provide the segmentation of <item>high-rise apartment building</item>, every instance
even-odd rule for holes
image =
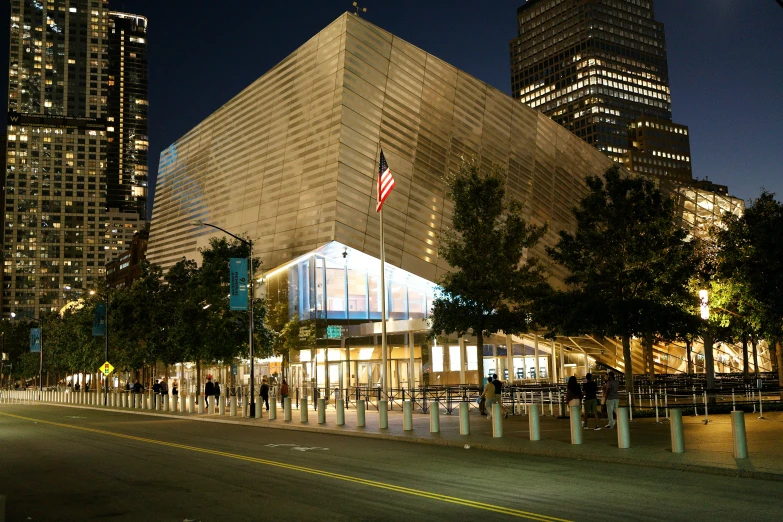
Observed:
[[[147,159],[148,143],[147,121],[148,105],[148,82],[146,49],[147,19],[139,15],[117,12],[109,12],[108,59],[109,67],[108,88],[107,147],[108,207],[127,212],[136,212],[142,220],[146,219],[147,181],[148,173]]]
[[[657,142],[662,150],[638,149],[639,140],[629,139],[629,132],[648,122],[666,122],[678,132],[683,127],[671,125],[671,105],[666,48],[663,24],[654,20],[653,0],[528,0],[517,10],[518,36],[510,42],[512,93],[514,97],[545,114],[581,138],[619,162],[626,163],[635,151],[637,157],[649,155],[661,177],[685,181],[690,179],[690,157],[687,128],[685,134],[677,134],[677,140],[662,139]],[[660,164],[659,158],[675,156],[688,167],[667,168]],[[676,151],[665,146],[676,141]]]
[[[88,290],[104,275],[106,258],[112,237],[107,231],[107,201],[117,197],[107,195],[107,178],[110,174],[108,130],[128,111],[109,106],[109,97],[117,84],[110,71],[109,40],[110,14],[107,0],[11,0],[10,26],[7,149],[4,210],[2,315],[7,318],[12,311],[19,317],[34,317],[46,312],[58,310],[70,296],[63,293],[64,288]],[[125,91],[146,104],[146,96],[136,95],[132,88],[119,87],[123,95]],[[145,104],[143,142],[146,147],[146,108]],[[144,179],[146,186],[146,169],[135,169]],[[116,171],[111,178],[123,179]],[[126,143],[117,135],[121,147]]]

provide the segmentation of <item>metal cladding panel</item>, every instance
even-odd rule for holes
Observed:
[[[340,142],[351,150],[341,150],[338,180],[338,202],[336,241],[378,257],[379,219],[374,209],[379,142],[397,184],[384,206],[386,261],[432,281],[449,268],[438,256],[439,237],[450,224],[452,205],[445,198],[444,173],[458,168],[463,158],[476,157],[483,169],[497,164],[506,171],[508,195],[525,203],[526,213],[535,224],[550,224],[549,232],[532,254],[545,257],[544,247],[555,244],[559,229],[574,229],[570,210],[586,192],[585,176],[602,172],[611,165],[611,161],[549,119],[482,82],[390,34],[384,32],[364,20],[349,15],[345,51],[343,133]],[[373,35],[373,42],[362,40],[362,27]],[[366,215],[358,219],[365,198]],[[379,79],[376,73],[386,67],[385,77]],[[376,51],[371,43],[384,42]],[[362,228],[367,231],[361,236],[355,233]],[[556,279],[562,279],[563,273],[554,273]]]
[[[544,257],[545,247],[555,244],[559,229],[573,230],[572,208],[586,191],[585,176],[605,171],[611,160],[549,119],[473,77],[358,17],[346,13],[162,153],[151,231],[150,259],[167,267],[185,256],[198,259],[197,249],[219,232],[187,225],[197,218],[254,238],[257,252],[269,269],[334,240],[377,258],[379,254],[379,217],[375,210],[379,149],[381,145],[397,184],[384,206],[386,258],[389,263],[432,281],[449,269],[438,253],[440,235],[450,224],[454,204],[446,199],[445,173],[458,169],[464,158],[475,157],[483,169],[496,165],[505,170],[508,197],[522,201],[531,222],[550,225],[549,232],[532,253]],[[564,274],[554,271],[555,280]]]
[[[253,239],[255,252],[268,268],[286,260],[295,252],[308,251],[333,240],[337,173],[341,131],[342,97],[342,75],[347,17],[343,16],[311,39],[162,153],[153,210],[148,259],[167,268],[184,257],[200,260],[198,248],[208,244],[208,239],[223,234],[211,228],[190,225],[195,220],[201,220]]]

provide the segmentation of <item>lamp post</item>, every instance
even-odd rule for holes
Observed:
[[[109,362],[109,305],[110,301],[109,296],[109,289],[107,286],[105,300],[106,309],[104,338],[105,336],[105,361]],[[108,381],[109,375],[104,374],[105,387],[104,390],[104,406],[108,406],[109,380]],[[94,289],[89,292],[91,296],[95,294]]]
[[[190,223],[194,226],[207,226],[218,230],[241,242],[249,247],[249,252],[248,261],[250,273],[248,306],[249,316],[249,347],[250,369],[250,393],[249,416],[255,418],[254,385],[254,290],[253,286],[254,280],[253,253],[253,246],[252,239],[245,239],[231,233],[224,229],[213,224],[207,223],[201,220],[197,220]]]

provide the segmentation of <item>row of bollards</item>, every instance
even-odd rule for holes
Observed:
[[[194,395],[187,396],[126,393],[112,393],[107,396],[101,393],[84,393],[56,390],[3,390],[0,396],[0,403],[22,403],[45,402],[82,405],[103,406],[105,399],[109,408],[168,411],[172,412],[193,413],[196,405],[198,413],[204,413],[205,405],[201,397]],[[748,458],[744,411],[731,411],[733,453],[735,458]],[[669,421],[672,453],[685,453],[685,441],[681,408],[667,408]],[[630,407],[617,407],[617,448],[630,448]],[[570,421],[571,443],[577,446],[583,442],[581,410],[580,406],[570,406]],[[539,404],[531,404],[527,406],[530,441],[541,440]],[[503,438],[503,411],[500,403],[494,403],[491,410],[492,432],[494,438]],[[466,401],[459,404],[459,435],[470,435],[470,406]],[[430,434],[440,434],[440,405],[436,399],[429,404]],[[413,403],[406,399],[403,403],[403,432],[413,431]],[[382,399],[379,403],[379,429],[388,429],[388,401]],[[366,402],[360,399],[356,403],[357,427],[366,427]],[[212,399],[208,404],[207,410],[209,414],[215,415],[216,403],[219,415],[226,415],[226,402]],[[318,425],[326,424],[326,402],[324,398],[317,398],[317,411]],[[309,423],[308,399],[303,396],[300,400],[300,423]],[[337,426],[345,426],[345,410],[343,401],[336,401]],[[284,421],[292,421],[291,397],[283,399]],[[268,420],[277,420],[277,403],[274,399],[269,402]],[[228,397],[228,415],[237,416],[237,402],[235,397]],[[262,418],[263,403],[256,403],[255,418]],[[245,401],[243,415],[249,418],[249,406]],[[707,414],[707,405],[705,400],[705,417]]]

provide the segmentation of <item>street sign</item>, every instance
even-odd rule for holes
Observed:
[[[114,371],[114,367],[107,361],[99,368],[99,372],[105,374],[103,375],[108,376]]]
[[[30,333],[30,352],[41,352],[41,328],[31,328]]]
[[[246,258],[230,258],[230,310],[248,310],[248,266]]]
[[[342,326],[338,325],[331,325],[327,327],[327,338],[332,339],[340,339],[342,336]]]
[[[299,330],[299,338],[301,341],[305,340],[309,337],[311,332],[311,328],[308,326],[301,326]]]

